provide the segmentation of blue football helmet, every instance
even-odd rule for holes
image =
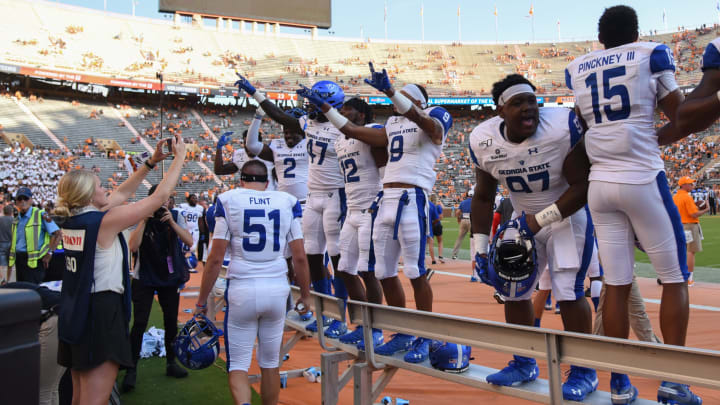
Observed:
[[[219,338],[224,333],[215,327],[214,323],[202,314],[197,314],[185,324],[179,333],[175,341],[174,348],[177,358],[184,367],[195,370],[207,368],[215,362],[218,356],[220,348]]]
[[[316,83],[312,86],[311,90],[319,94],[322,99],[336,109],[340,109],[343,105],[345,96],[343,91],[341,87],[337,84],[331,81],[324,80]]]
[[[488,259],[488,276],[496,290],[505,297],[512,298],[523,296],[529,289],[534,287],[538,274],[537,256],[534,238],[523,238],[518,231],[519,226],[518,221],[512,219],[498,229],[491,244]]]
[[[452,373],[461,373],[467,371],[469,367],[469,362],[471,359],[471,347],[464,345],[454,343],[446,342],[433,341],[430,349],[429,356],[430,362],[433,368]]]
[[[186,258],[186,265],[187,265],[189,269],[194,269],[197,267],[198,261],[198,260],[195,254],[193,253],[192,253],[187,257]]]
[[[284,111],[286,115],[292,116],[293,117],[297,119],[301,118],[303,116],[307,115],[306,111],[300,108],[295,107],[295,108],[290,109]]]

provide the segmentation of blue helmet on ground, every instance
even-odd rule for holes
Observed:
[[[520,224],[515,220],[511,220],[498,229],[491,244],[488,259],[488,276],[496,290],[505,297],[512,298],[523,296],[529,289],[534,287],[538,274],[537,257],[534,238],[524,238],[518,230]]]
[[[220,348],[219,338],[224,333],[215,327],[214,323],[202,314],[197,314],[185,324],[179,333],[175,341],[174,348],[177,358],[183,366],[195,370],[207,368],[215,362],[218,356]]]
[[[447,342],[442,342],[434,341],[430,348],[429,357],[432,367],[440,370],[452,373],[461,373],[467,371],[471,357],[471,348],[470,346]]]
[[[198,260],[195,254],[193,253],[192,253],[187,257],[186,258],[186,265],[187,265],[189,269],[194,269],[197,267],[198,261]]]
[[[320,81],[314,84],[311,89],[312,91],[317,93],[326,102],[338,110],[343,105],[345,96],[343,91],[341,87],[337,84],[331,81],[323,80],[325,81]]]
[[[302,117],[303,116],[307,115],[307,112],[300,108],[296,107],[288,110],[285,110],[285,114],[295,118],[298,119]]]

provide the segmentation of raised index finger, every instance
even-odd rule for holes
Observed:
[[[374,67],[372,62],[369,62],[369,68],[371,73],[375,73]]]

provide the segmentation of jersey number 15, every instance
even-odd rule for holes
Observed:
[[[614,96],[619,96],[621,101],[621,106],[619,110],[613,110],[610,105],[604,105],[603,111],[609,121],[616,121],[628,118],[631,112],[630,99],[628,88],[623,84],[610,85],[610,79],[621,77],[626,75],[626,66],[619,66],[601,71],[603,96],[604,100],[611,100]],[[585,83],[591,90],[592,105],[595,123],[599,125],[602,121],[602,115],[600,109],[598,78],[598,72],[594,72],[586,78]]]

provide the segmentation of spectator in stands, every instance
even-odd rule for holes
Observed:
[[[16,204],[19,214],[17,219],[13,221],[11,233],[11,242],[8,267],[8,279],[9,279],[14,265],[17,272],[16,277],[17,281],[22,281],[40,284],[45,276],[45,271],[49,264],[52,257],[52,252],[59,242],[61,234],[58,227],[44,210],[32,206],[32,191],[26,187],[22,187],[17,192],[15,198]]]
[[[162,309],[165,330],[166,364],[166,375],[178,378],[187,377],[188,372],[176,363],[175,354],[172,348],[177,332],[179,301],[179,287],[190,278],[180,243],[191,245],[193,240],[191,233],[177,222],[184,222],[183,216],[169,210],[166,202],[150,216],[142,219],[131,235],[128,244],[130,252],[139,254],[132,282],[133,324],[130,336],[134,367],[127,369],[121,388],[125,392],[135,389],[137,373],[137,363],[140,356],[143,334],[147,328],[155,292]],[[158,189],[156,184],[149,189],[149,197]]]

